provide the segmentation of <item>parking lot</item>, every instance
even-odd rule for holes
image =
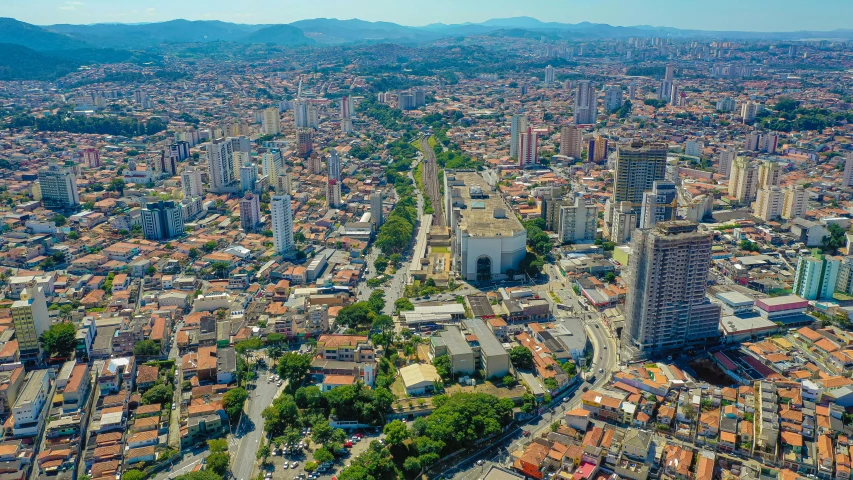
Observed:
[[[310,442],[310,435],[305,435],[303,441],[308,443],[305,448],[294,451],[288,451],[285,455],[281,455],[281,448],[277,451],[278,455],[271,455],[268,461],[270,465],[264,472],[266,478],[270,478],[274,480],[310,480],[309,474],[304,469],[305,463],[313,460],[313,450],[317,447]],[[376,434],[371,428],[369,431],[358,430],[348,433],[348,440],[352,442],[352,448],[347,448],[347,454],[337,458],[335,462],[322,472],[314,472],[314,479],[327,480],[338,474],[343,468],[349,464],[350,459],[355,457],[364,452],[372,441],[378,440],[385,435]],[[351,441],[356,433],[360,434],[364,437],[356,441]]]

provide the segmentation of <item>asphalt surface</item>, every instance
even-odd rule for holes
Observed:
[[[229,439],[229,451],[232,457],[231,469],[234,478],[238,480],[247,480],[251,478],[252,471],[256,461],[256,453],[264,436],[263,430],[264,422],[261,414],[264,409],[271,404],[273,400],[283,388],[274,383],[269,383],[268,379],[272,372],[266,371],[259,371],[259,377],[255,382],[256,387],[250,390],[245,411],[233,435]]]

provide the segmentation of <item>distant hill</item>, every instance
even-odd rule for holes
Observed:
[[[291,25],[273,25],[261,29],[249,35],[238,40],[241,43],[272,43],[277,45],[286,46],[313,45],[316,41],[306,37],[303,31],[298,28]]]
[[[145,24],[109,24],[75,25],[62,24],[45,27],[51,31],[70,35],[101,47],[133,49],[143,49],[163,44],[227,41],[238,41],[263,28],[263,25],[248,25],[217,21],[191,21],[180,19],[164,22]]]
[[[79,62],[45,54],[20,45],[5,43],[0,43],[0,80],[54,80],[74,71],[80,66]]]
[[[322,18],[298,21],[289,24],[302,30],[307,37],[324,44],[334,44],[355,42],[389,40],[412,42],[427,41],[442,37],[442,35],[423,29],[386,22],[370,22],[357,19],[345,20]]]
[[[66,34],[49,31],[41,27],[9,18],[0,18],[0,43],[6,43],[20,45],[39,51],[49,51],[75,49],[90,47],[87,43]]]

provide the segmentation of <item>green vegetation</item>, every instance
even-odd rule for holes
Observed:
[[[644,104],[648,106],[651,106],[656,109],[659,109],[665,106],[668,103],[664,100],[656,99],[644,99]]]
[[[402,252],[411,240],[417,220],[417,207],[414,200],[410,195],[398,201],[392,210],[387,219],[378,232],[375,244],[385,255],[389,255]]]
[[[145,339],[135,345],[133,351],[134,355],[141,356],[149,356],[160,355],[161,352],[159,347],[155,341],[149,339]]]
[[[626,71],[625,76],[639,76],[660,77],[664,76],[666,72],[666,66],[651,66],[647,67],[637,66],[630,66]]]
[[[292,391],[296,389],[302,382],[307,375],[309,370],[312,358],[311,354],[301,354],[294,352],[285,352],[278,360],[278,372],[282,380],[288,382],[288,388]]]
[[[7,127],[12,128],[32,127],[38,131],[64,132],[127,136],[132,137],[144,135],[153,135],[164,131],[167,127],[167,123],[158,117],[154,117],[145,122],[141,122],[134,117],[121,118],[112,116],[107,117],[91,116],[73,116],[65,111],[61,111],[56,114],[38,118],[28,115],[21,115],[12,117]]]
[[[147,405],[167,403],[171,403],[173,396],[173,391],[172,386],[160,383],[147,390],[142,396],[142,404]]]
[[[533,356],[530,350],[523,346],[516,346],[511,349],[510,354],[511,363],[517,368],[524,369],[529,369],[533,367]]]
[[[73,353],[76,347],[76,328],[71,322],[62,322],[51,325],[41,336],[39,340],[44,351],[51,357],[68,357]]]
[[[248,392],[242,388],[233,388],[224,394],[222,400],[222,404],[232,423],[237,421],[235,420],[240,417],[244,404],[248,397]]]

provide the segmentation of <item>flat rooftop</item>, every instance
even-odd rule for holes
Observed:
[[[470,236],[505,236],[512,237],[524,228],[513,212],[503,200],[499,192],[494,192],[485,180],[476,172],[453,171],[447,170],[445,174],[448,182],[448,186],[454,193],[458,192],[458,196],[451,197],[455,205],[464,204],[465,208],[460,210],[458,226],[460,230],[467,231]],[[452,192],[445,192],[446,196]]]
[[[490,356],[502,355],[506,355],[507,353],[500,342],[497,339],[493,333],[482,320],[476,319],[470,319],[463,322],[466,328],[475,334],[480,345],[482,352]]]
[[[44,377],[48,374],[47,370],[34,370],[23,389],[16,402],[16,405],[33,402],[37,396],[44,382]]]

